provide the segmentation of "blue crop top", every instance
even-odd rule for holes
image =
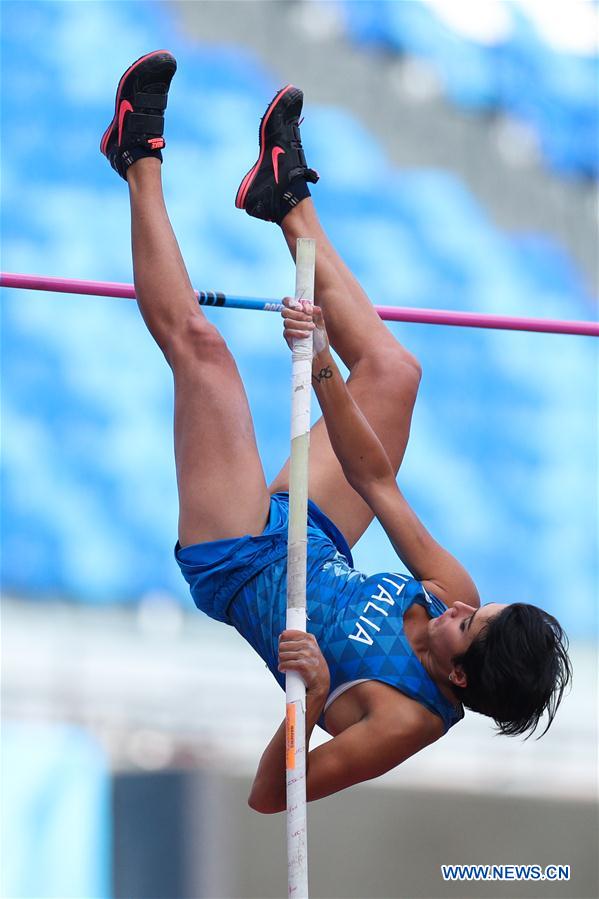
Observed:
[[[403,616],[414,603],[420,604],[431,618],[438,617],[448,609],[442,601],[426,590],[420,582],[405,575],[393,573],[380,573],[367,577],[348,566],[344,559],[338,556],[335,560],[325,563],[325,568],[336,570],[334,579],[338,593],[340,582],[354,580],[355,586],[345,603],[335,602],[335,614],[326,616],[323,622],[320,645],[329,667],[331,683],[325,711],[340,694],[357,682],[376,680],[389,684],[442,718],[446,730],[463,718],[463,708],[457,701],[454,705],[443,695],[419,660],[403,629]]]

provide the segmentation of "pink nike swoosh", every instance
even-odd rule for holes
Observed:
[[[272,161],[274,172],[275,181],[278,185],[279,179],[279,155],[286,153],[282,148],[278,147],[274,147],[272,151]]]
[[[124,123],[124,118],[126,113],[134,110],[130,102],[126,100],[123,100],[120,105],[119,109],[118,120],[118,145],[120,146],[121,143],[122,131]]]

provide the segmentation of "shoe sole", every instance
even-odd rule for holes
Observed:
[[[134,62],[126,71],[122,76],[119,82],[116,95],[115,106],[115,113],[112,120],[102,137],[100,145],[100,150],[102,154],[106,155],[106,150],[110,135],[118,120],[118,110],[121,93],[123,85],[128,76],[142,63],[151,58],[163,55],[171,59],[175,59],[168,50],[158,50],[145,55]]]
[[[272,113],[281,100],[290,90],[295,89],[293,84],[289,84],[277,93],[267,109],[262,121],[260,130],[259,141],[260,153],[257,161],[250,169],[243,179],[239,187],[236,195],[235,204],[236,208],[245,209],[245,203],[248,193],[262,162],[264,155],[264,142],[266,126]]]

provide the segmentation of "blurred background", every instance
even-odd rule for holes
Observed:
[[[97,150],[113,111],[116,82],[134,58],[165,46],[179,59],[167,116],[164,176],[167,203],[195,287],[277,298],[293,290],[294,270],[277,229],[234,209],[236,186],[256,157],[258,120],[277,88],[291,80],[305,90],[303,138],[308,160],[322,175],[312,194],[332,239],[375,303],[574,319],[597,318],[598,85],[599,5],[595,2],[468,2],[433,0],[409,2],[2,2],[2,270],[74,278],[131,281],[127,190]],[[261,753],[283,716],[283,694],[236,632],[196,612],[173,558],[177,513],[171,438],[172,390],[169,372],[130,301],[2,290],[2,896],[6,899],[277,897],[286,893],[285,816],[261,817],[246,807],[249,784]],[[597,895],[597,341],[590,338],[392,324],[392,330],[419,358],[425,372],[400,486],[430,530],[473,574],[484,601],[529,601],[557,615],[571,638],[575,682],[550,732],[539,742],[496,737],[489,721],[472,713],[442,741],[379,780],[309,806],[311,884],[313,897],[593,897]],[[272,479],[288,453],[290,359],[276,314],[213,309],[208,314],[229,342],[247,388],[267,477]],[[442,883],[440,863],[571,864],[570,883]],[[355,549],[356,565],[367,571],[397,570],[398,561],[380,528],[372,526]]]

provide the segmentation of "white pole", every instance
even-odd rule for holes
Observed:
[[[288,555],[286,628],[306,631],[307,516],[312,354],[312,335],[305,339],[298,339],[293,342],[292,361],[291,451],[290,458]],[[305,724],[306,698],[305,684],[296,672],[286,674],[286,763],[287,809],[288,895],[294,899],[308,899],[307,837],[306,818],[306,757]],[[296,244],[296,298],[314,301],[315,239],[299,238]]]

